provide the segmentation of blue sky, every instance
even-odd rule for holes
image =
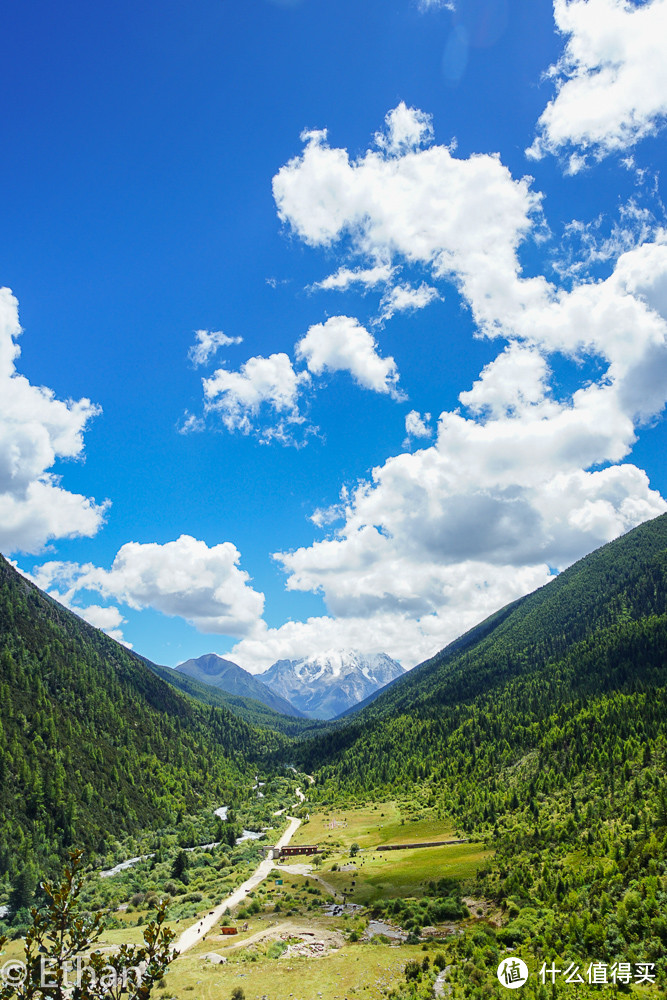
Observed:
[[[8,10],[2,77],[4,145],[0,286],[0,349],[0,549],[51,594],[153,660],[170,665],[213,649],[258,672],[280,658],[339,648],[390,653],[409,668],[503,604],[536,587],[580,556],[666,509],[664,404],[667,397],[667,241],[661,192],[667,76],[660,45],[667,26],[667,0],[557,0],[553,7],[523,0],[392,1],[228,0],[100,5],[27,1]]]

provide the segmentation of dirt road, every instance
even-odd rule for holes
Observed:
[[[275,866],[273,860],[267,858],[261,862],[250,877],[244,882],[229,896],[198,922],[192,925],[183,932],[173,946],[175,951],[181,954],[189,950],[199,942],[219,921],[227,908],[231,908],[242,902],[252,890],[266,878]],[[278,848],[287,845],[302,822],[299,818],[289,817],[291,823],[274,846]]]

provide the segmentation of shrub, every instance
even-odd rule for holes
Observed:
[[[404,967],[404,973],[406,980],[417,980],[421,978],[421,972],[422,972],[420,964],[417,960],[409,960]]]

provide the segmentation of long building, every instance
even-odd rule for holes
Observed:
[[[297,846],[286,846],[280,848],[279,857],[281,858],[300,855],[313,855],[319,851],[319,845],[299,845]]]

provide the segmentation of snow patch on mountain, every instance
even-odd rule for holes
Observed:
[[[404,673],[403,667],[385,653],[366,655],[353,650],[330,650],[295,660],[279,660],[257,677],[276,694],[284,698],[309,717],[328,719],[333,718],[362,701]]]

